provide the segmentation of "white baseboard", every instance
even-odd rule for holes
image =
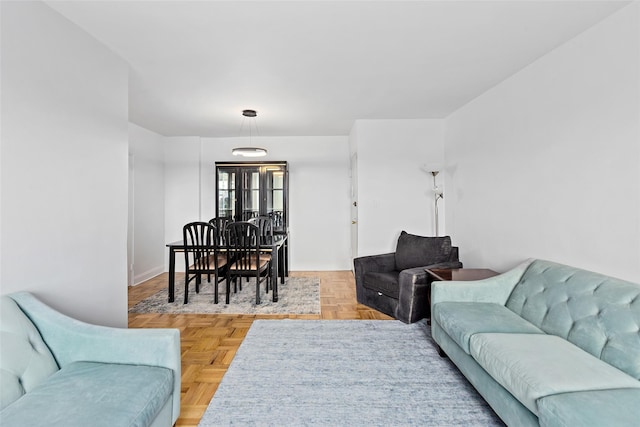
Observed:
[[[139,274],[135,274],[134,277],[134,282],[133,286],[135,286],[145,281],[157,276],[161,274],[165,271],[163,266],[158,266]]]

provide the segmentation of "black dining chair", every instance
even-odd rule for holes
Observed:
[[[188,303],[189,282],[195,279],[195,287],[196,293],[200,293],[201,275],[206,275],[209,283],[213,274],[214,279],[214,303],[218,304],[218,293],[219,283],[226,278],[227,256],[219,250],[218,241],[216,238],[216,227],[209,223],[203,222],[193,222],[183,226],[183,240],[185,247],[185,281],[184,304]]]
[[[216,229],[216,233],[217,243],[220,245],[224,245],[224,238],[226,231],[226,227],[228,223],[233,222],[232,217],[228,216],[223,216],[221,217],[215,217],[209,220],[209,223],[213,225]]]
[[[273,219],[268,216],[258,216],[250,219],[247,221],[257,226],[259,230],[259,234],[261,237],[265,237],[269,238],[273,236]]]
[[[269,287],[270,275],[271,255],[264,253],[260,250],[260,235],[258,226],[248,222],[244,221],[228,223],[226,233],[227,263],[226,303],[229,303],[231,281],[236,285],[238,278],[247,277],[254,277],[256,280],[256,304],[260,304],[260,284],[265,280],[267,290]]]
[[[247,221],[260,215],[259,214],[257,211],[249,210],[245,210],[247,211],[243,211],[241,216],[242,220],[243,221]]]
[[[262,243],[270,243],[273,238],[274,230],[274,223],[273,219],[269,216],[258,216],[247,220],[251,223],[257,226],[259,230],[259,235]],[[270,283],[266,287],[266,292],[268,293],[270,289]],[[271,273],[272,263],[270,259],[269,270]],[[263,251],[262,252],[267,255],[270,255],[270,251]]]
[[[271,211],[273,212],[269,212],[268,217],[272,218],[274,231],[275,230],[283,230],[284,228],[284,222],[283,218],[284,212],[282,211]]]

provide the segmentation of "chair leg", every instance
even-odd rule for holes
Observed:
[[[200,292],[201,276],[202,275],[198,274],[196,276],[196,293],[198,293]]]
[[[230,274],[227,274],[226,279],[226,304],[229,304],[230,302],[230,293],[231,285],[230,287],[231,279]]]
[[[215,280],[214,287],[214,304],[218,304],[218,300],[219,280],[218,281],[219,276],[217,270],[214,275],[214,282]]]
[[[185,283],[184,300],[184,304],[187,304],[188,302],[188,286],[189,280],[188,275],[189,274],[185,273]]]
[[[273,288],[273,284],[271,279],[272,277],[272,265],[270,262],[267,274],[267,281],[266,279],[267,285],[267,292]]]
[[[259,305],[260,303],[260,275],[259,270],[256,275],[256,305]],[[247,278],[248,280],[248,275]]]

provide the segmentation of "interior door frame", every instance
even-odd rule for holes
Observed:
[[[351,254],[352,260],[351,265],[353,270],[353,261],[358,255],[358,178],[357,157],[357,153],[354,153],[350,159],[350,168],[351,190],[351,204],[350,208],[351,218]]]

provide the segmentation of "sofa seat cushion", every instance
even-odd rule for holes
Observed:
[[[364,281],[363,285],[364,287],[395,299],[398,299],[399,295],[399,289],[398,285],[399,275],[400,271],[392,271],[390,272],[369,272],[364,275]]]
[[[466,353],[470,355],[470,347],[469,343],[471,336],[477,333],[493,332],[498,333],[526,333],[543,334],[542,331],[501,304],[472,302],[442,302],[434,305],[432,317],[442,328]]]
[[[0,415],[3,424],[18,426],[47,426],[58,425],[68,427],[80,427],[145,426],[150,425],[170,397],[173,389],[173,374],[170,369],[148,366],[108,364],[89,362],[74,362],[64,367],[38,386],[4,409]]]
[[[640,388],[640,382],[630,376],[595,357],[569,342],[555,335],[524,334],[478,333],[472,336],[470,341],[471,355],[491,376],[532,412],[538,416],[538,411],[536,402],[539,398],[555,394],[577,391],[619,388]]]
[[[637,427],[640,423],[640,389],[612,389],[558,394],[541,398],[538,402],[538,406],[540,425],[547,427],[572,427],[576,426],[587,427],[598,427],[602,426],[615,427]]]

